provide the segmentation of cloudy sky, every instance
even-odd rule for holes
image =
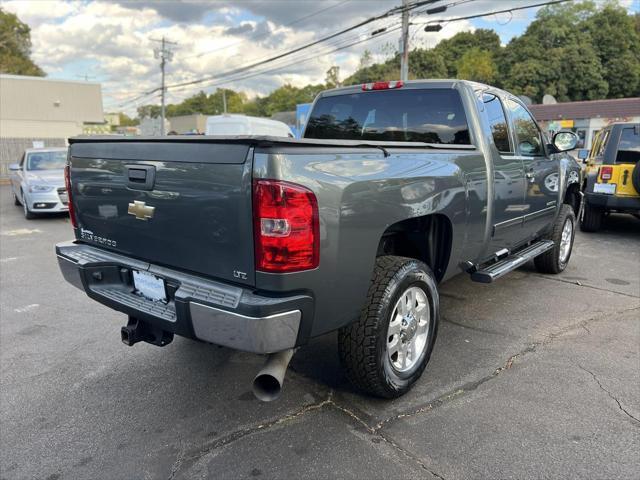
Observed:
[[[368,49],[375,59],[382,59],[398,44],[400,15],[392,15],[321,44],[264,66],[229,75],[233,70],[296,48],[387,11],[400,4],[401,0],[224,0],[211,1],[179,0],[155,1],[147,0],[77,1],[55,0],[3,0],[1,7],[16,14],[32,28],[33,58],[51,77],[78,80],[85,78],[102,83],[105,111],[134,111],[138,104],[160,102],[156,94],[140,96],[160,85],[159,61],[154,56],[154,50],[163,36],[172,42],[173,58],[167,68],[167,83],[171,85],[206,78],[210,80],[193,86],[169,89],[168,102],[176,102],[201,90],[212,91],[218,86],[244,91],[251,95],[263,95],[287,82],[298,86],[323,81],[328,68],[338,64],[342,78],[354,71],[364,50]],[[411,44],[430,47],[460,31],[491,27],[499,34],[503,43],[522,32],[534,17],[537,8],[476,19],[452,22],[437,33],[425,33],[419,25],[411,27]],[[411,23],[419,24],[436,18],[451,18],[539,3],[546,0],[441,0],[432,6],[450,5],[445,13],[427,16],[423,6],[412,11]],[[639,0],[623,0],[629,9],[638,9]],[[372,32],[386,27],[386,31],[373,37]]]

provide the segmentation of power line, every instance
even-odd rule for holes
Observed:
[[[261,39],[271,34],[271,31],[255,35],[254,35],[247,39],[228,45],[224,46],[204,52],[185,57],[185,59],[200,57],[246,43],[251,40],[252,41]],[[280,27],[286,28],[299,23],[309,18],[313,17],[326,11],[343,5],[353,0],[343,0],[345,1],[326,7],[285,24]]]
[[[212,83],[198,86],[201,88],[215,87],[236,81],[240,81],[266,74],[275,72],[291,66],[303,64],[329,54],[337,52],[371,40],[400,30],[400,26],[396,25],[394,28],[388,29],[375,37],[370,37],[362,39],[356,41],[339,47],[332,50],[321,52],[317,55],[313,57],[308,57],[303,60],[296,60],[274,68],[260,71],[238,77],[225,79],[219,79]],[[194,88],[191,84],[190,86],[176,87],[175,90]]]
[[[171,89],[200,84],[223,77],[236,75],[281,59],[315,46],[333,39],[364,26],[399,13],[411,11],[422,6],[429,5],[438,2],[442,0],[423,0],[412,3],[407,3],[401,6],[397,6],[382,13],[364,20],[356,24],[299,47],[260,61],[231,70],[218,75],[203,77],[203,78],[167,85],[164,88]],[[123,102],[121,106],[134,102],[162,89],[162,88],[155,88]]]
[[[402,10],[411,10],[427,4],[435,3],[441,0],[423,0],[418,2],[401,7],[395,7],[381,14],[371,17],[356,24],[312,42],[261,61],[260,61],[222,73],[221,75],[204,77],[199,79],[168,85],[167,88],[174,88],[202,83],[212,80],[221,76],[234,75],[271,62],[281,59],[337,37],[344,34],[374,22],[388,17]],[[151,93],[159,89],[155,89],[145,93]]]
[[[431,20],[431,21],[420,23],[421,24],[449,23],[457,21],[465,20],[489,16],[501,13],[511,12],[521,10],[543,6],[568,2],[574,0],[554,0],[546,2],[530,5],[519,7],[514,7],[507,9],[479,14],[471,15],[467,16],[448,19]]]

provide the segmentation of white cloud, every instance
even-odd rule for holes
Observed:
[[[49,73],[57,77],[65,75],[72,79],[78,74],[90,74],[103,84],[106,109],[115,109],[125,101],[158,87],[160,78],[159,63],[152,52],[159,45],[152,40],[164,36],[177,43],[173,60],[167,65],[167,83],[172,84],[218,75],[300,46],[400,4],[400,0],[339,0],[312,2],[288,0],[238,1],[219,0],[214,2],[188,1],[117,1],[7,0],[2,3],[3,8],[16,14],[32,28],[33,59]],[[361,53],[367,48],[373,55],[374,61],[383,61],[398,44],[399,32],[394,32],[329,55],[319,54],[361,39],[369,39],[372,31],[381,24],[396,25],[400,19],[395,16],[273,63],[267,69],[284,68],[266,75],[250,77],[256,70],[248,71],[243,78],[224,85],[254,95],[265,94],[287,82],[297,86],[322,82],[329,66],[340,65],[342,78],[356,70]],[[433,47],[437,42],[460,31],[474,29],[468,20],[449,24],[438,33],[424,33],[419,26],[413,27],[412,45]],[[470,14],[495,9],[496,1],[478,0],[449,10],[439,16],[420,17],[420,21]],[[209,81],[188,89],[169,91],[169,101],[175,102],[195,93],[201,88],[211,89]],[[506,0],[500,5],[521,5],[531,0]],[[136,104],[129,103],[126,109],[131,112]],[[150,103],[158,100],[151,97],[142,99]]]

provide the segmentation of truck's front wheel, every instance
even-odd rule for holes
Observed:
[[[575,235],[575,215],[571,205],[563,204],[548,239],[554,241],[554,247],[533,260],[538,271],[542,273],[557,274],[565,270],[570,258],[572,252]]]
[[[428,266],[414,259],[392,256],[382,256],[377,259],[367,301],[358,321],[339,330],[339,350],[341,361],[351,382],[363,391],[384,398],[393,398],[405,394],[421,375],[429,360],[436,337],[439,315],[439,298],[434,277]]]

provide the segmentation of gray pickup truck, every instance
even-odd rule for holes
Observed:
[[[573,149],[578,138],[571,132],[559,132],[549,143],[525,106],[515,96],[487,85],[455,80],[380,82],[321,92],[311,110],[302,140],[270,137],[169,137],[153,138],[91,137],[71,139],[66,179],[75,240],[55,246],[63,277],[97,301],[129,316],[120,337],[127,346],[143,341],[164,347],[175,334],[235,349],[270,355],[254,382],[254,392],[263,401],[277,398],[292,353],[312,338],[338,329],[339,354],[349,380],[364,391],[387,399],[404,394],[421,375],[434,348],[439,318],[438,284],[464,272],[474,281],[489,283],[532,259],[540,272],[560,273],[569,262],[580,201],[580,167],[564,152]]]

